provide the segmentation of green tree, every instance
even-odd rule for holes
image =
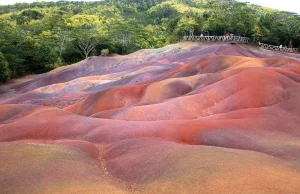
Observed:
[[[280,19],[279,18],[280,24],[280,29],[281,31],[288,40],[287,39],[289,47],[289,48],[293,48],[293,40],[299,38],[300,34],[300,17],[297,15],[296,15],[289,13],[282,13]]]
[[[3,54],[0,51],[0,82],[1,82],[5,83],[10,77],[10,71],[8,63],[5,58]]]

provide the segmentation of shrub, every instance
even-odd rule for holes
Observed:
[[[107,56],[109,53],[109,49],[102,49],[101,52],[101,56]]]
[[[57,58],[57,59],[54,63],[50,64],[48,64],[45,66],[48,71],[59,67],[63,66],[63,62],[62,62],[61,58]]]

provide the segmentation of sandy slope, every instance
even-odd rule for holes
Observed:
[[[153,50],[142,50],[126,56],[100,57],[93,57],[76,64],[57,69],[24,82],[0,86],[0,193],[133,193],[296,193],[300,192],[300,55],[268,51],[248,45],[206,44],[184,42]]]

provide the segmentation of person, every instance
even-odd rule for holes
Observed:
[[[202,32],[200,36],[203,37],[203,36]]]
[[[229,32],[227,32],[226,35],[226,40],[230,39],[229,38]]]
[[[279,48],[282,49],[282,45],[280,45]]]

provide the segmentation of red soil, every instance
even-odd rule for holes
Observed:
[[[0,156],[0,193],[168,193],[300,193],[300,56],[295,54],[284,54],[244,45],[181,43],[154,50],[142,50],[127,56],[95,57],[36,77],[26,82],[0,86]]]

